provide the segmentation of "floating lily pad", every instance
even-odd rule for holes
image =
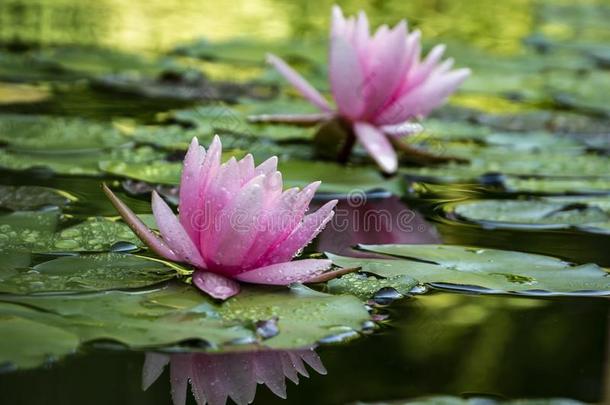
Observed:
[[[77,292],[137,288],[149,286],[175,277],[176,273],[168,267],[159,262],[131,255],[112,253],[94,254],[96,255],[74,256],[67,256],[41,263],[32,267],[25,263],[13,263],[14,269],[3,267],[0,271],[0,291],[5,293],[22,294],[57,292]]]
[[[319,112],[312,111],[311,107],[305,107],[303,102],[287,101],[283,103],[276,100],[268,102],[246,102],[235,107],[230,107],[226,105],[216,106],[197,107],[192,109],[172,111],[170,118],[175,121],[192,126],[209,133],[230,134],[242,134],[251,138],[251,142],[260,141],[258,138],[280,141],[308,140],[312,139],[315,132],[315,128],[292,125],[260,124],[249,122],[248,117],[252,115],[267,114],[281,114]]]
[[[401,275],[382,278],[360,274],[351,273],[329,281],[327,285],[328,291],[333,294],[351,294],[363,300],[366,300],[374,297],[376,293],[383,289],[390,288],[394,290],[399,294],[404,296],[410,293],[420,282],[406,275]]]
[[[453,290],[486,293],[511,293],[531,295],[610,295],[610,277],[605,270],[594,264],[587,264],[578,266],[547,256],[500,250],[443,245],[363,245],[359,247],[366,251],[391,256],[386,259],[352,258],[329,255],[336,265],[350,268],[360,266],[364,272],[383,277],[408,276],[425,283]]]
[[[26,210],[38,208],[47,205],[52,205],[62,207],[68,203],[69,199],[58,191],[50,188],[35,186],[10,186],[0,185],[0,207],[12,210]]]
[[[67,334],[77,336],[80,343],[93,343],[97,341],[113,341],[136,349],[161,347],[183,343],[200,342],[199,348],[215,351],[236,350],[245,344],[250,345],[258,343],[273,348],[298,348],[333,339],[347,339],[355,336],[370,316],[361,301],[351,296],[337,296],[317,292],[301,286],[290,288],[252,288],[244,286],[240,295],[222,304],[214,302],[196,289],[185,284],[171,283],[159,289],[138,292],[116,291],[83,294],[30,296],[0,296],[0,319],[17,317],[63,331]],[[258,336],[253,322],[276,319],[279,330],[274,336]],[[1,351],[0,364],[27,354],[31,348],[15,346],[14,353],[7,354]],[[46,339],[45,335],[32,335],[42,342]],[[23,332],[17,328],[13,333],[17,336]]]
[[[184,284],[172,284],[159,289],[142,292],[110,291],[98,293],[44,296],[15,296],[1,299],[25,305],[40,310],[26,316],[30,319],[63,329],[78,336],[81,343],[102,340],[111,340],[135,348],[143,348],[174,344],[188,340],[200,341],[217,349],[235,340],[251,338],[252,332],[236,323],[220,319],[212,303],[196,289]],[[51,310],[53,317],[45,312]]]
[[[68,153],[79,153],[90,152],[124,145],[128,142],[117,130],[110,125],[80,119],[62,118],[42,116],[18,115],[0,115],[0,141],[7,143],[13,151],[26,151],[32,153],[36,152],[43,155],[59,152]]]
[[[0,345],[0,370],[8,370],[16,368],[33,368],[75,352],[79,342],[77,336],[61,328],[39,322],[23,317],[10,314],[15,308],[22,314],[29,313],[33,316],[37,316],[36,311],[27,309],[23,307],[8,303],[0,303],[0,333],[2,337],[2,345]]]
[[[54,65],[58,68],[63,70],[76,72],[80,74],[95,76],[111,73],[122,72],[129,72],[141,74],[152,74],[158,72],[163,65],[158,61],[150,57],[106,48],[96,47],[72,46],[62,46],[58,47],[48,47],[35,53],[33,56],[38,63],[49,65]]]
[[[107,173],[156,184],[160,184],[175,185],[180,183],[180,176],[182,169],[182,164],[178,162],[159,161],[155,162],[142,162],[130,163],[119,160],[110,160],[100,162],[100,168]]]
[[[453,207],[453,212],[464,219],[481,223],[486,226],[501,227],[519,227],[525,225],[535,225],[539,227],[556,229],[574,226],[591,231],[605,232],[610,226],[610,197],[602,196],[598,197],[551,197],[533,200],[492,200],[472,201],[458,204]]]
[[[31,251],[43,249],[50,243],[59,220],[59,211],[55,209],[44,211],[22,211],[0,216],[0,251],[18,250],[23,251]]]
[[[546,193],[550,194],[557,193],[593,193],[600,192],[605,193],[610,190],[610,178],[582,178],[578,177],[568,178],[533,178],[508,176],[503,179],[504,186],[508,191],[538,193]]]
[[[279,333],[263,342],[264,345],[276,349],[284,349],[305,347],[336,336],[350,338],[357,336],[365,321],[369,320],[369,314],[359,300],[352,296],[335,296],[318,292],[301,285],[288,288],[276,288],[276,289],[248,287],[237,296],[221,305],[218,310],[222,318],[253,322],[278,318]]]
[[[337,193],[346,194],[352,192],[360,192],[369,191],[375,189],[383,189],[398,195],[403,191],[398,177],[387,179],[383,177],[376,167],[372,166],[345,166],[330,162],[318,161],[285,160],[280,162],[279,169],[282,173],[284,181],[285,187],[303,187],[315,180],[321,180],[322,184],[319,189],[320,192],[329,193]]]
[[[17,84],[0,82],[0,105],[5,104],[21,104],[38,103],[46,101],[50,98],[50,92],[43,88],[35,86],[22,84]]]
[[[51,251],[104,251],[109,250],[112,246],[118,242],[127,242],[136,246],[142,246],[142,242],[131,230],[126,224],[99,217],[92,217],[83,222],[60,231],[55,234],[48,248]]]
[[[475,396],[467,398],[454,397],[450,396],[431,396],[407,400],[403,400],[384,402],[357,402],[356,405],[484,405],[571,405],[584,405],[583,402],[567,399],[560,398],[538,399],[499,400],[489,397],[477,397]]]
[[[107,251],[118,242],[127,242],[135,247],[142,246],[141,242],[126,224],[101,217],[92,217],[78,224],[66,228],[58,231],[59,219],[59,209],[42,211],[20,211],[0,216],[0,251],[16,250],[21,251],[46,252]]]

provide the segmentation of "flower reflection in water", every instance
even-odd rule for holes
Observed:
[[[298,385],[299,375],[309,377],[305,363],[319,374],[326,375],[326,370],[313,347],[296,350],[267,350],[218,354],[198,353],[183,353],[175,354],[147,353],[142,374],[142,385],[144,390],[151,386],[161,375],[166,365],[170,363],[170,372],[171,394],[174,405],[184,405],[187,397],[188,382],[198,405],[224,405],[230,397],[238,405],[253,403],[256,392],[257,384],[265,384],[275,395],[286,399],[286,378]]]
[[[365,256],[369,254],[355,252],[351,247],[361,244],[390,244],[394,243],[407,244],[428,244],[441,243],[441,239],[433,225],[427,222],[421,214],[411,209],[397,197],[384,195],[377,197],[360,192],[356,192],[349,194],[347,199],[340,200],[335,210],[335,216],[320,235],[318,243],[318,251],[350,256]]]

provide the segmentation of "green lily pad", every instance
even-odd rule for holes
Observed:
[[[488,293],[510,293],[532,295],[540,294],[547,295],[610,295],[610,278],[605,270],[594,264],[576,266],[552,257],[510,251],[445,245],[361,245],[360,249],[370,252],[392,256],[386,259],[353,258],[329,255],[336,265],[348,268],[361,267],[362,271],[384,277],[406,275],[419,281],[452,290]]]
[[[8,303],[0,303],[0,332],[2,336],[3,343],[0,347],[0,369],[25,368],[33,368],[74,352],[78,346],[78,337],[64,329],[42,323],[20,316],[10,314],[15,307],[22,313],[29,313],[34,316],[38,315],[35,310],[28,310],[27,308]]]
[[[7,104],[29,104],[45,102],[49,99],[51,95],[49,91],[41,87],[23,84],[17,84],[0,82],[0,105]]]
[[[393,276],[385,278],[379,278],[362,274],[357,274],[351,273],[338,278],[331,280],[327,283],[327,288],[330,293],[335,294],[348,294],[353,295],[363,300],[373,298],[377,292],[385,288],[391,288],[402,295],[406,295],[410,293],[414,287],[418,286],[419,282],[411,277],[404,275]]]
[[[507,190],[517,192],[544,193],[552,194],[557,193],[585,193],[608,192],[610,189],[610,179],[606,178],[581,178],[577,177],[569,178],[525,178],[510,176],[504,178],[504,186]]]
[[[335,163],[320,161],[289,160],[280,161],[279,165],[279,169],[282,173],[284,181],[285,187],[303,187],[315,180],[323,181],[318,192],[329,193],[339,193],[343,194],[353,192],[362,192],[377,189],[382,189],[400,195],[402,191],[401,181],[397,176],[386,180],[375,166],[344,166]]]
[[[467,220],[482,223],[487,226],[510,227],[518,227],[524,225],[535,225],[547,228],[567,228],[573,226],[582,227],[588,231],[594,231],[599,226],[599,231],[604,232],[610,225],[610,197],[602,196],[598,197],[551,197],[534,200],[491,200],[473,201],[456,204],[452,209],[459,216]]]
[[[91,217],[81,223],[57,232],[54,236],[48,248],[51,251],[104,251],[109,250],[116,242],[127,242],[137,246],[142,246],[142,242],[131,230],[126,224],[99,217]]]
[[[119,160],[110,160],[100,162],[100,168],[107,173],[115,175],[156,184],[160,184],[175,185],[180,183],[180,176],[182,169],[182,163],[176,162],[161,161],[153,162],[144,162],[130,163]]]
[[[0,291],[5,293],[20,294],[46,293],[53,292],[78,292],[136,288],[146,287],[176,277],[176,272],[159,262],[131,255],[114,253],[104,253],[95,255],[75,256],[67,256],[52,260],[30,267],[29,262],[13,263],[11,268],[3,267],[0,271]]]
[[[309,346],[319,341],[338,336],[349,338],[355,337],[365,321],[369,320],[369,314],[359,300],[352,296],[335,296],[315,291],[304,286],[300,285],[289,288],[265,288],[249,287],[243,290],[239,295],[219,306],[218,310],[220,315],[225,319],[255,322],[274,318],[278,319],[279,334],[264,341],[265,346],[276,349],[285,349]]]
[[[196,289],[184,284],[171,284],[159,289],[142,292],[112,291],[84,294],[41,296],[22,296],[2,297],[3,300],[26,305],[30,308],[39,310],[32,314],[27,314],[27,318],[63,329],[78,336],[81,343],[103,340],[109,340],[123,344],[133,348],[144,348],[175,344],[183,341],[196,340],[204,342],[217,349],[234,341],[252,337],[252,331],[241,326],[235,322],[229,322],[219,318],[213,303]]]
[[[7,143],[12,151],[26,151],[32,154],[36,152],[44,155],[58,152],[67,153],[79,153],[90,152],[125,145],[128,141],[115,129],[109,125],[78,119],[41,116],[19,115],[0,115],[0,141]]]
[[[0,207],[16,211],[19,210],[26,210],[39,208],[43,206],[50,205],[61,207],[67,205],[70,199],[63,195],[59,191],[50,188],[35,186],[10,186],[0,185]]]
[[[35,53],[33,56],[37,62],[49,65],[54,65],[67,71],[76,72],[80,74],[96,76],[104,74],[119,72],[130,72],[134,74],[152,74],[158,72],[162,64],[152,58],[138,54],[129,53],[107,48],[76,46],[61,46],[59,47],[48,47]]]
[[[59,230],[59,209],[44,211],[20,211],[0,216],[0,251],[8,251],[15,250],[19,251],[50,252],[107,251],[118,242],[127,242],[137,247],[143,244],[126,224],[101,217],[92,217],[78,224]]]
[[[481,404],[490,405],[584,405],[583,402],[567,399],[560,398],[538,399],[499,400],[488,397],[474,397],[464,398],[448,396],[431,396],[407,400],[403,400],[384,402],[357,402],[356,405],[483,405]]]
[[[27,251],[34,251],[46,248],[52,239],[59,220],[59,209],[44,211],[22,211],[0,216],[0,251],[4,252],[12,250]]]
[[[170,283],[161,288],[137,292],[117,291],[64,295],[20,296],[0,295],[0,319],[18,317],[76,336],[81,344],[99,341],[112,341],[137,349],[161,348],[186,342],[201,342],[200,349],[206,348],[212,351],[238,350],[255,344],[282,349],[299,348],[321,342],[356,337],[369,315],[362,302],[355,297],[330,295],[314,291],[302,286],[275,288],[251,287],[244,286],[240,295],[222,303],[215,302],[193,287],[180,283]],[[255,322],[272,320],[277,326],[278,334],[261,336],[256,333]],[[30,348],[16,346],[11,354],[0,351],[0,364],[27,354]],[[46,339],[45,335],[31,334],[41,341]],[[12,333],[17,336],[22,332],[18,329]],[[74,347],[72,339],[70,346]]]
[[[245,102],[235,107],[230,107],[225,105],[217,106],[196,107],[192,109],[174,111],[168,116],[173,120],[196,128],[207,133],[230,134],[242,134],[249,137],[252,144],[260,138],[277,141],[297,141],[311,140],[315,132],[315,128],[291,125],[250,123],[248,119],[249,115],[270,114],[280,114],[317,112],[303,102],[284,99],[266,102],[254,101]]]

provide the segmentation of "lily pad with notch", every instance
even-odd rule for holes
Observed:
[[[388,258],[357,258],[345,257],[328,254],[335,265],[345,268],[361,267],[361,271],[383,277],[392,277],[403,275],[411,277],[419,282],[449,290],[491,294],[515,294],[537,296],[610,296],[610,277],[607,270],[593,264],[575,265],[553,257],[510,251],[449,245],[359,245],[360,250],[385,256]]]

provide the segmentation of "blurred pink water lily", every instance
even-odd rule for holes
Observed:
[[[298,73],[277,56],[269,54],[267,59],[304,97],[321,110],[321,114],[273,116],[264,116],[260,121],[316,123],[338,117],[349,123],[357,139],[381,168],[384,172],[393,173],[398,169],[397,157],[392,142],[404,136],[421,131],[422,127],[412,121],[425,116],[438,107],[453,93],[470,74],[470,69],[452,70],[453,59],[441,60],[446,46],[437,44],[423,60],[421,56],[420,32],[416,30],[410,33],[404,20],[391,29],[384,24],[371,35],[366,14],[361,11],[357,17],[345,18],[337,5],[332,8],[332,23],[329,54],[329,78],[332,95],[337,107],[335,111],[324,97]]]
[[[222,144],[216,135],[207,151],[194,138],[185,157],[179,195],[179,218],[175,215],[162,198],[154,191],[152,197],[152,209],[161,237],[148,228],[136,215],[104,185],[104,190],[123,218],[132,229],[154,252],[169,260],[189,263],[194,266],[193,283],[201,290],[216,298],[225,299],[239,293],[239,281],[258,284],[280,285],[317,280],[331,265],[330,259],[308,259],[291,261],[324,227],[333,216],[336,200],[330,201],[313,213],[306,212],[320,182],[311,183],[303,189],[293,188],[283,191],[282,175],[277,169],[277,157],[272,157],[256,167],[251,154],[238,161],[234,157],[221,165]]]

